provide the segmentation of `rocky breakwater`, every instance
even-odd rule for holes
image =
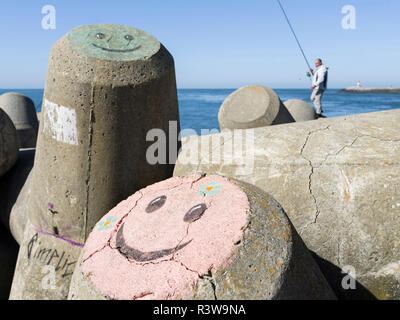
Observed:
[[[359,87],[353,86],[355,87],[348,87],[341,90],[341,92],[348,93],[371,93],[390,94],[400,94],[400,87]]]

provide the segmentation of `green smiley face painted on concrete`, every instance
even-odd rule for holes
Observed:
[[[72,48],[83,56],[92,57],[103,60],[120,61],[129,61],[136,60],[152,56],[160,49],[160,42],[147,32],[127,26],[106,24],[93,25],[81,26],[74,29],[67,35],[67,40]]]

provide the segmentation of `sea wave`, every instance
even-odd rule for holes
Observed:
[[[221,103],[226,99],[227,95],[223,95],[219,94],[215,95],[209,94],[193,94],[183,93],[179,93],[178,96],[179,100],[184,101],[193,101],[193,100],[197,101],[201,101],[211,103]]]

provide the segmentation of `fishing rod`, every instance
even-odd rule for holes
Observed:
[[[278,3],[283,13],[290,28],[293,34],[299,48],[309,69],[309,70],[312,69],[310,65],[302,47],[298,39],[290,21],[280,1],[281,0],[277,0]],[[311,75],[308,71],[306,76],[311,77]]]

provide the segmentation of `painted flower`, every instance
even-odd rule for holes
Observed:
[[[209,196],[215,195],[219,193],[219,190],[224,186],[218,186],[217,183],[213,182],[212,182],[207,185],[208,186],[203,186],[199,188],[200,192],[200,195],[202,196],[211,195]]]
[[[108,229],[112,227],[113,225],[117,220],[117,219],[111,216],[112,217],[108,217],[105,221],[103,221],[98,224],[99,228],[96,230],[100,231]]]

